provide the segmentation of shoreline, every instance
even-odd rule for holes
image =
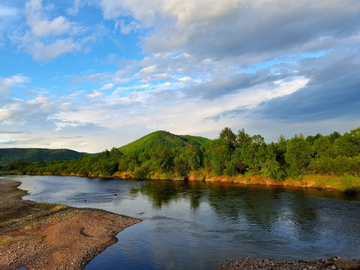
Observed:
[[[249,257],[247,258],[243,258],[231,260],[227,260],[220,265],[219,270],[236,270],[265,269],[270,270],[281,269],[304,270],[312,269],[333,270],[340,269],[353,270],[360,269],[360,260],[353,260],[343,261],[338,257],[332,257],[327,260],[319,259],[311,261],[298,260],[290,261],[286,261],[278,260],[270,258],[253,258]]]
[[[33,202],[21,199],[28,192],[18,189],[22,182],[10,180],[0,181],[0,269],[9,270],[23,268],[30,269],[83,269],[93,258],[118,241],[116,235],[123,230],[128,227],[141,222],[140,219],[120,215],[101,210],[87,208],[81,209],[67,206]]]
[[[305,188],[322,189],[353,193],[354,192],[360,192],[360,186],[358,185],[348,189],[339,181],[339,177],[328,175],[306,175],[302,180],[296,180],[289,178],[282,181],[277,181],[274,179],[257,175],[245,176],[241,175],[229,176],[224,175],[220,176],[205,175],[201,173],[199,174],[188,174],[188,176],[181,178],[176,177],[170,178],[163,177],[158,175],[154,177],[145,178],[145,179],[158,180],[186,181],[193,182],[217,182],[238,184],[244,186],[249,186],[249,185],[286,188],[297,188],[301,189]],[[118,179],[135,179],[130,174],[126,173],[110,175],[107,176],[103,175],[85,175],[72,173],[68,174],[56,174],[48,172],[33,174],[26,173],[17,175],[24,175],[57,176],[68,176],[81,177],[98,178],[100,177]]]

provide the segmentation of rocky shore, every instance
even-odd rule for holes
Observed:
[[[142,221],[139,219],[123,216],[100,210],[92,209],[79,209],[61,205],[38,203],[21,199],[28,193],[17,188],[22,183],[13,181],[0,181],[0,270],[9,270],[23,268],[30,269],[83,269],[97,255],[103,251],[109,246],[117,242],[116,235],[124,229]]]
[[[245,270],[252,269],[275,270],[317,270],[324,269],[331,270],[342,269],[353,270],[360,269],[360,260],[347,261],[343,261],[338,257],[332,257],[326,261],[321,259],[310,261],[299,260],[291,261],[282,261],[273,259],[257,258],[249,258],[245,258],[234,260],[227,260],[220,266],[219,270]]]

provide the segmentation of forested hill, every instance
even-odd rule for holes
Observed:
[[[163,131],[156,131],[145,136],[124,146],[120,147],[119,150],[124,153],[132,153],[139,154],[143,152],[147,149],[150,149],[160,147],[165,147],[169,148],[182,147],[186,146],[188,141],[192,138],[199,147],[210,140],[204,137],[185,135],[175,135],[169,132]]]
[[[224,181],[242,181],[247,183],[265,184],[264,179],[278,184],[288,181],[287,185],[322,187],[327,187],[345,190],[360,188],[360,127],[342,135],[338,131],[326,136],[319,134],[312,136],[295,135],[290,140],[281,135],[277,143],[266,144],[262,135],[255,135],[251,136],[242,129],[236,134],[232,132],[230,128],[224,128],[219,135],[219,139],[209,140],[200,147],[203,142],[201,137],[179,136],[163,131],[155,132],[119,149],[115,148],[105,151],[94,157],[87,156],[69,161],[29,162],[19,162],[5,165],[3,171],[16,170],[20,173],[36,174],[75,175],[89,176],[122,177],[166,179],[192,178],[202,181],[219,177]],[[259,177],[254,183],[247,177]]]
[[[4,165],[11,162],[19,160],[24,161],[29,161],[33,162],[40,161],[65,160],[69,160],[76,159],[80,158],[86,155],[88,153],[81,153],[73,150],[65,149],[54,149],[32,148],[0,148],[0,166]]]

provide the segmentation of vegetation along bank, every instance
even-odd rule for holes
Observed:
[[[210,140],[202,137],[180,136],[163,131],[157,131],[127,145],[120,148],[114,148],[110,151],[107,150],[95,156],[86,155],[78,159],[59,161],[40,161],[36,162],[16,161],[5,165],[3,170],[16,170],[20,173],[25,174],[75,175],[80,176],[103,177],[168,179],[198,181],[213,181],[236,182],[243,184],[278,185],[286,186],[330,188],[346,191],[357,190],[360,186],[360,127],[342,135],[338,131],[326,136],[319,134],[312,136],[295,135],[290,140],[281,135],[277,142],[266,143],[261,135],[250,136],[243,128],[236,134],[229,128],[223,128],[218,139]]]

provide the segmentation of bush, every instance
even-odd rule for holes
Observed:
[[[343,186],[343,190],[346,191],[352,191],[350,190],[354,189],[353,177],[349,175],[345,174],[345,175],[341,177],[341,179]]]
[[[138,167],[134,170],[133,174],[133,178],[140,179],[145,179],[147,177],[147,173],[145,169],[144,168],[140,168]]]

